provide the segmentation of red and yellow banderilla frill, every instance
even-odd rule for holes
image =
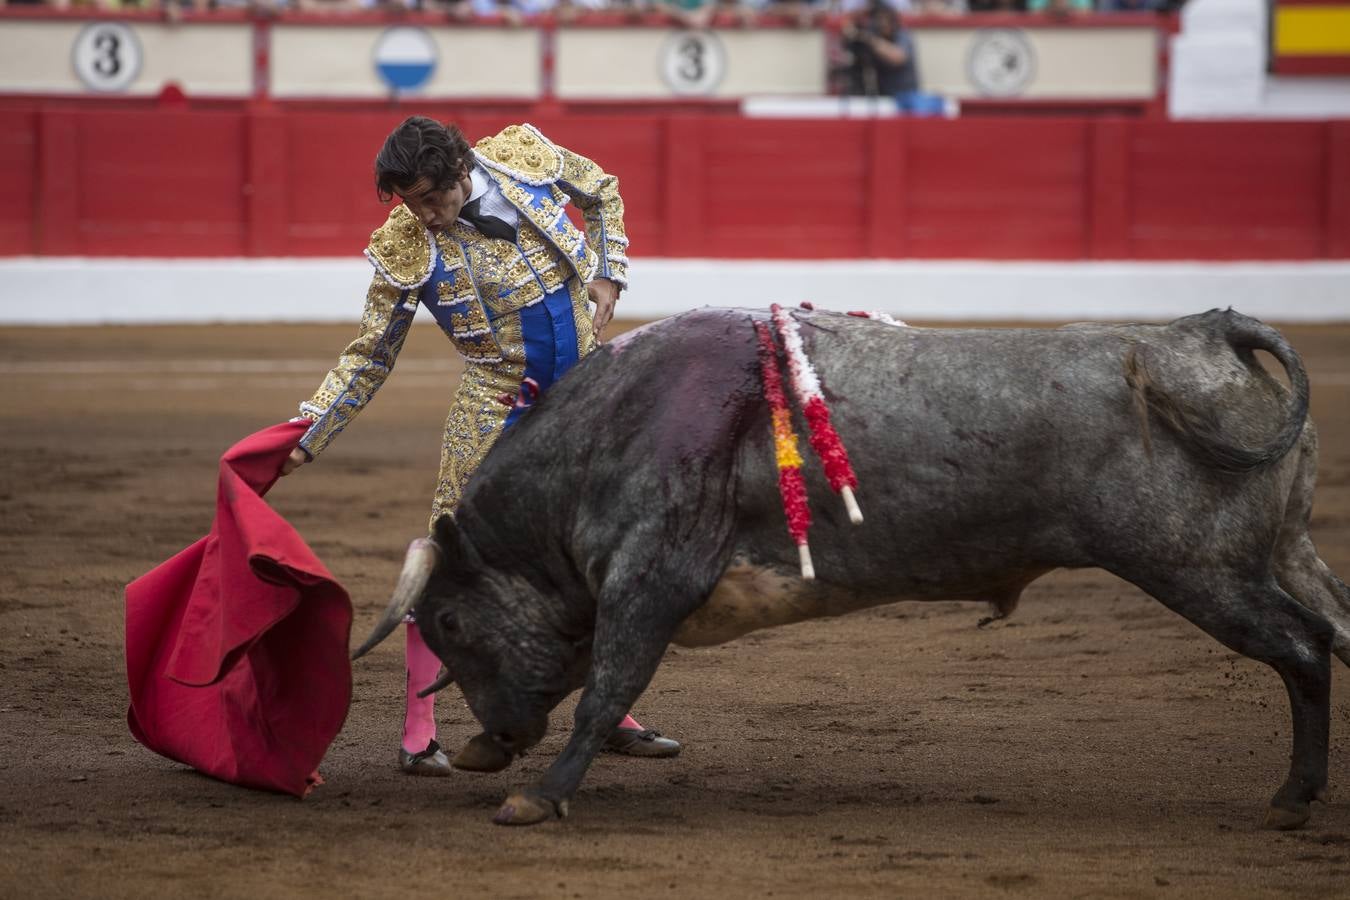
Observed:
[[[858,481],[843,443],[832,423],[829,409],[824,398],[819,378],[805,351],[798,324],[789,311],[774,303],[771,307],[773,319],[784,347],[791,383],[808,425],[810,443],[822,463],[830,486],[843,500],[851,522],[858,525],[864,520],[853,493]]]
[[[771,333],[765,322],[754,322],[759,344],[759,354],[765,398],[769,404],[772,420],[779,489],[787,521],[789,534],[798,546],[803,579],[813,579],[815,575],[806,535],[812,522],[801,468],[803,461],[798,449],[797,440],[778,367],[777,350]]]

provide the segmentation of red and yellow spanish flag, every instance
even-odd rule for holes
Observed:
[[[1350,75],[1350,0],[1279,0],[1275,9],[1273,42],[1274,70],[1279,74],[1302,75]]]

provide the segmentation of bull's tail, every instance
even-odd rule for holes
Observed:
[[[1262,446],[1250,447],[1236,443],[1224,430],[1214,410],[1192,408],[1177,401],[1153,380],[1140,355],[1138,344],[1132,347],[1125,360],[1125,375],[1140,420],[1146,447],[1152,453],[1148,411],[1152,410],[1171,430],[1184,439],[1212,466],[1232,473],[1249,471],[1283,458],[1297,442],[1307,416],[1309,401],[1309,388],[1306,371],[1300,357],[1277,330],[1255,319],[1229,311],[1207,314],[1216,317],[1224,339],[1248,365],[1260,371],[1260,364],[1252,354],[1256,350],[1264,350],[1277,359],[1287,373],[1291,386],[1283,424],[1275,436]]]

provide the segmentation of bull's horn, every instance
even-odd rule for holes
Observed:
[[[353,660],[360,658],[389,635],[414,606],[425,589],[437,560],[438,548],[430,538],[421,538],[411,542],[392,598],[382,618],[365,642],[352,655]]]
[[[416,693],[418,698],[424,698],[441,690],[453,683],[454,679],[452,674],[446,670],[435,682]]]

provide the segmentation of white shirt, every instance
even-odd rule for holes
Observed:
[[[492,216],[504,221],[513,228],[518,228],[518,211],[506,199],[496,181],[488,175],[481,163],[475,162],[470,170],[470,175],[472,187],[470,195],[466,203],[481,198],[479,210],[482,214]],[[459,221],[469,224],[462,217]]]

